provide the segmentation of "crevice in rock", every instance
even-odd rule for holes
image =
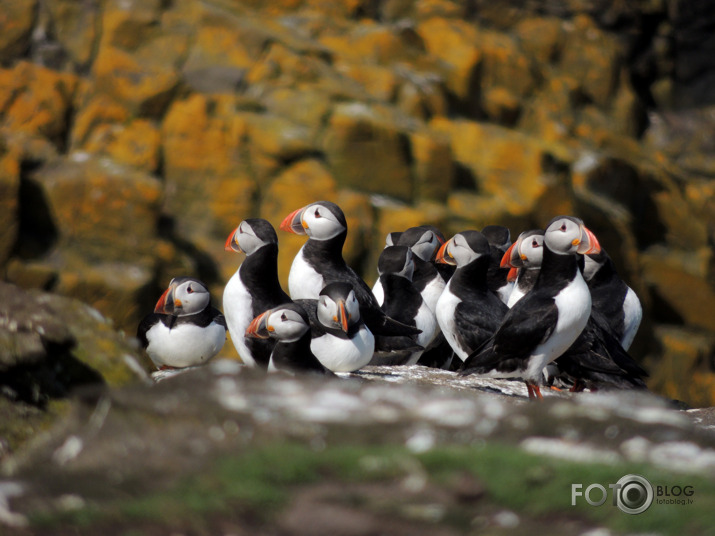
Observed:
[[[48,201],[41,184],[31,177],[32,172],[39,166],[41,162],[31,161],[24,161],[21,165],[21,171],[19,191],[19,228],[17,241],[14,248],[14,254],[23,259],[33,259],[45,256],[56,244],[59,238],[59,231],[53,219]]]

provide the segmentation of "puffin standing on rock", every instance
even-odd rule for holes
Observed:
[[[226,322],[222,313],[210,304],[210,295],[206,285],[197,279],[189,277],[178,277],[173,279],[158,301],[153,312],[143,318],[138,327],[137,336],[153,363],[160,369],[182,368],[205,364],[221,350],[226,340]]]
[[[263,219],[246,219],[228,236],[225,247],[226,251],[241,252],[247,254],[245,259],[225,287],[223,297],[223,305],[227,324],[234,345],[243,362],[248,366],[266,369],[275,343],[275,339],[250,337],[245,336],[246,329],[254,318],[269,309],[290,301],[290,297],[281,288],[277,273],[278,240],[275,230],[269,222]]]
[[[378,270],[380,274],[380,280],[385,298],[382,307],[388,316],[405,324],[418,328],[422,331],[416,338],[416,342],[423,348],[427,348],[438,332],[437,322],[433,311],[425,302],[421,293],[413,284],[413,275],[417,257],[409,246],[387,246],[382,252],[378,261]],[[420,349],[416,351],[409,350],[400,352],[376,353],[371,363],[377,365],[411,365],[417,363],[424,350]],[[437,278],[441,281],[439,274],[433,271]],[[431,268],[431,264],[421,261]]]
[[[301,235],[308,235],[308,239],[294,259],[289,274],[289,291],[292,299],[317,299],[322,289],[330,283],[341,282],[350,284],[360,307],[361,317],[369,329],[377,338],[376,344],[379,348],[390,342],[382,339],[394,336],[409,336],[418,334],[419,330],[391,319],[381,310],[370,288],[345,262],[342,255],[342,250],[347,234],[347,223],[341,208],[334,203],[326,201],[318,201],[293,212],[285,218],[280,226],[281,230]]]
[[[497,378],[520,377],[525,380],[530,398],[542,398],[539,386],[544,367],[564,353],[580,335],[589,319],[591,311],[591,294],[579,268],[577,254],[599,253],[600,246],[595,236],[578,218],[567,216],[558,216],[551,221],[545,230],[542,265],[533,289],[520,300],[508,311],[496,333],[466,359],[461,370],[462,375],[475,374]]]
[[[437,261],[447,264],[456,265],[457,268],[437,302],[435,313],[442,332],[457,356],[463,361],[474,350],[493,335],[507,311],[506,305],[488,288],[487,275],[491,260],[490,246],[484,234],[474,230],[469,230],[457,234],[442,245],[437,255]]]
[[[298,300],[309,316],[312,333],[311,350],[321,363],[328,369],[334,372],[353,372],[368,364],[372,358],[375,350],[375,337],[362,320],[360,306],[353,288],[350,284],[342,282],[333,282],[322,289],[317,300]]]
[[[543,370],[549,385],[556,379],[563,380],[572,385],[570,391],[581,391],[585,386],[592,390],[604,388],[631,389],[642,389],[646,388],[642,378],[648,375],[627,353],[620,345],[604,317],[592,303],[591,314],[585,327],[574,343],[560,356]],[[543,231],[535,230],[522,233],[504,257],[502,264],[518,272],[515,288],[510,299],[510,304],[515,303],[531,290],[535,283],[541,267],[543,248]],[[589,257],[585,255],[579,258],[580,264]]]

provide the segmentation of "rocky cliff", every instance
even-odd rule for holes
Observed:
[[[0,268],[6,281],[79,299],[112,319],[116,328],[131,334],[173,275],[197,275],[211,285],[216,297],[241,260],[223,250],[225,237],[243,217],[263,216],[276,225],[291,210],[320,197],[338,202],[349,217],[348,259],[368,280],[375,277],[375,261],[387,232],[422,223],[437,224],[447,234],[492,223],[507,224],[514,232],[541,226],[557,213],[579,214],[594,230],[644,304],[645,318],[632,353],[652,371],[651,389],[697,406],[715,404],[715,334],[713,258],[715,176],[712,50],[713,8],[706,3],[642,1],[554,2],[415,0],[346,1],[300,0],[259,1],[0,0]],[[301,240],[283,234],[280,267],[283,279]]]

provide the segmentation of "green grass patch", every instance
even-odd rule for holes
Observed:
[[[302,444],[288,443],[269,445],[218,458],[211,467],[194,476],[184,478],[170,488],[57,516],[39,516],[32,520],[42,525],[55,522],[85,526],[95,523],[119,522],[129,529],[132,522],[163,522],[175,527],[199,526],[212,514],[239,516],[243,513],[262,523],[270,523],[299,487],[323,482],[348,483],[400,481],[417,472],[428,477],[428,485],[449,489],[465,472],[473,474],[486,490],[486,495],[475,504],[448,505],[463,511],[450,510],[442,522],[463,525],[478,513],[469,510],[476,508],[513,510],[524,518],[547,517],[556,514],[562,518],[589,520],[617,531],[686,535],[701,535],[712,529],[715,519],[712,508],[715,503],[715,482],[706,478],[669,473],[649,466],[588,464],[530,455],[515,447],[491,444],[481,447],[442,447],[417,455],[400,446],[358,446],[338,445],[318,452]],[[608,485],[631,473],[642,474],[654,485],[694,486],[693,504],[688,506],[654,504],[641,515],[629,515],[612,506]],[[575,506],[571,506],[571,487],[573,483],[583,484],[583,489],[593,483],[600,483],[609,491],[608,501],[600,507],[589,506],[582,497]],[[370,504],[356,506],[370,508]]]

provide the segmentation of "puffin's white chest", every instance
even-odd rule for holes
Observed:
[[[421,293],[423,300],[432,311],[436,311],[437,303],[447,284],[441,276],[436,276],[424,288]]]
[[[416,327],[422,331],[417,337],[417,343],[425,348],[429,345],[437,334],[439,330],[435,314],[431,308],[423,301],[415,318]]]
[[[323,277],[304,259],[304,246],[300,250],[294,259],[289,273],[288,284],[290,297],[294,300],[301,299],[318,299],[319,295],[325,284]]]
[[[368,364],[373,357],[375,340],[373,334],[364,325],[352,339],[344,339],[328,335],[312,339],[311,344],[311,351],[325,367],[334,372],[351,372],[359,369]]]
[[[254,359],[245,343],[245,330],[253,319],[252,304],[252,297],[240,277],[240,267],[231,278],[224,289],[223,300],[223,309],[229,331],[231,335],[231,339],[240,357],[245,364],[252,367],[256,364]]]
[[[508,282],[497,290],[497,294],[502,302],[508,305],[509,300],[511,295],[515,289],[515,286],[513,282]]]
[[[633,290],[629,288],[624,300],[623,308],[624,310],[624,332],[621,340],[621,344],[626,351],[630,347],[636,334],[642,319],[642,306],[637,296]]]
[[[589,290],[579,271],[573,281],[571,282],[555,296],[554,300],[558,310],[558,316],[557,323],[550,337],[532,352],[524,378],[536,381],[541,377],[543,368],[549,363],[565,352],[582,332],[588,320],[591,310],[591,298]]]
[[[513,288],[508,300],[507,299],[506,305],[511,309],[526,293],[522,288],[521,289],[517,283]]]
[[[456,324],[454,315],[456,308],[462,300],[451,292],[451,284],[452,280],[450,280],[444,290],[437,303],[435,314],[440,328],[449,344],[460,359],[464,361],[468,355],[459,345],[456,336]]]
[[[380,279],[378,278],[375,283],[372,289],[372,292],[376,299],[378,305],[382,306],[384,303],[384,290],[381,283]]]
[[[207,362],[221,350],[226,338],[225,328],[221,325],[213,323],[204,328],[191,324],[180,324],[170,329],[160,322],[147,331],[146,335],[148,342],[147,353],[157,367],[166,366],[180,368],[199,365]]]

